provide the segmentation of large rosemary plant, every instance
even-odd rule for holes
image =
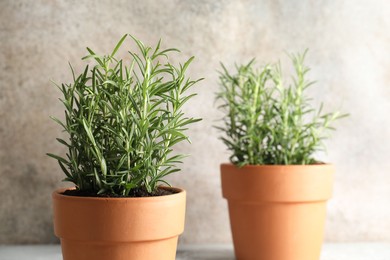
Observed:
[[[56,139],[68,148],[66,158],[51,154],[47,154],[56,159],[66,175],[65,181],[73,182],[78,190],[109,196],[128,196],[133,189],[141,189],[150,194],[156,193],[159,183],[166,183],[164,177],[179,170],[176,166],[185,155],[173,153],[173,145],[185,140],[189,141],[188,136],[184,133],[188,125],[200,120],[186,117],[182,110],[183,105],[196,94],[185,94],[198,80],[193,81],[186,77],[185,73],[193,58],[191,58],[182,65],[175,66],[168,62],[168,54],[179,50],[173,49],[160,49],[160,42],[153,48],[145,46],[142,42],[131,36],[138,50],[137,52],[129,51],[130,62],[114,57],[128,35],[124,35],[110,55],[100,56],[87,47],[89,55],[82,59],[94,59],[96,66],[86,67],[83,73],[76,77],[72,67],[73,83],[58,86],[64,96],[61,100],[65,107],[65,122],[52,118],[62,126],[69,136],[69,140]]]
[[[290,56],[296,72],[291,84],[286,83],[282,76],[280,63],[255,69],[253,60],[246,65],[236,66],[237,72],[230,74],[222,63],[223,72],[219,75],[221,88],[216,99],[223,102],[219,107],[226,115],[223,119],[223,126],[216,127],[225,133],[221,138],[232,153],[230,159],[232,163],[239,166],[250,165],[276,165],[309,164],[317,163],[312,154],[323,148],[323,140],[328,137],[328,130],[333,129],[332,124],[335,120],[345,116],[338,112],[322,113],[322,105],[317,110],[312,107],[305,92],[313,83],[305,79],[309,68],[303,64],[306,53]]]

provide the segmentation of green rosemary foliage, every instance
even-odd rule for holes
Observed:
[[[185,140],[189,141],[188,136],[184,133],[189,125],[200,120],[186,117],[182,110],[183,105],[196,94],[185,94],[198,80],[190,80],[185,74],[194,57],[176,67],[169,62],[168,55],[178,49],[160,49],[160,40],[154,49],[146,46],[140,41],[131,36],[139,52],[128,51],[132,61],[128,63],[120,59],[116,59],[115,55],[128,35],[124,35],[110,55],[100,56],[87,47],[89,55],[82,59],[93,58],[97,64],[90,69],[87,65],[83,73],[76,77],[72,67],[73,83],[57,86],[63,94],[62,102],[65,107],[65,122],[53,118],[69,135],[69,141],[56,139],[68,148],[66,158],[51,154],[47,154],[56,159],[66,176],[65,180],[74,183],[78,190],[117,196],[127,196],[133,188],[143,189],[150,193],[155,192],[159,183],[166,183],[164,177],[179,170],[176,165],[182,162],[184,154],[173,154],[173,146]]]
[[[254,69],[254,59],[246,65],[236,66],[237,72],[233,74],[229,73],[223,64],[220,79],[221,88],[216,99],[223,102],[219,107],[226,115],[223,119],[223,126],[216,127],[225,133],[221,138],[232,154],[229,161],[239,166],[250,165],[277,165],[310,164],[316,163],[316,160],[312,157],[315,152],[324,148],[322,141],[328,137],[328,130],[334,129],[331,124],[336,120],[346,116],[338,112],[330,113],[322,113],[322,106],[316,111],[309,103],[310,99],[305,96],[305,91],[314,83],[306,80],[309,68],[304,65],[305,53],[290,56],[295,70],[292,84],[286,84],[283,80],[280,63],[273,65],[267,65],[259,69]]]

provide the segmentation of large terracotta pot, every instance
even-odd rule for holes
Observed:
[[[230,220],[236,258],[240,260],[319,260],[323,238],[326,209],[326,201],[331,197],[334,167],[328,164],[306,165],[245,166],[240,168],[231,164],[221,164],[221,175],[223,195],[228,201]]]
[[[138,260],[175,260],[178,236],[184,231],[186,191],[174,188],[165,188],[174,190],[179,193],[164,196],[136,198],[112,198],[78,197],[63,195],[64,188],[53,193],[54,221],[54,228],[56,236],[60,238],[64,260],[127,260],[131,259]]]

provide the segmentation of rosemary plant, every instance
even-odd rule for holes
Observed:
[[[185,133],[187,126],[201,119],[186,117],[182,110],[183,105],[196,94],[187,94],[187,92],[198,80],[190,80],[185,74],[194,57],[176,67],[169,62],[168,54],[179,51],[175,49],[160,49],[160,40],[155,48],[147,47],[139,40],[131,36],[138,50],[137,52],[129,51],[131,63],[116,58],[115,55],[128,35],[124,35],[118,43],[110,55],[100,56],[87,47],[89,55],[82,59],[94,59],[96,65],[91,68],[87,65],[82,73],[76,77],[73,69],[70,65],[73,76],[73,83],[69,84],[56,85],[64,95],[61,101],[65,107],[65,122],[53,117],[51,118],[61,125],[69,137],[67,141],[57,138],[58,142],[67,147],[68,151],[65,158],[52,154],[47,155],[56,159],[66,176],[65,181],[73,182],[78,190],[100,195],[115,196],[132,196],[131,190],[142,190],[150,195],[156,194],[159,183],[169,184],[164,180],[165,176],[180,170],[177,166],[186,155],[173,153],[173,148],[176,144],[189,139]]]
[[[285,82],[282,76],[280,63],[255,69],[253,60],[246,65],[236,66],[237,73],[230,74],[222,63],[222,71],[220,75],[220,83],[221,87],[216,99],[223,102],[219,107],[226,115],[223,119],[223,126],[216,127],[225,133],[221,138],[231,152],[230,161],[238,166],[251,165],[281,165],[304,164],[313,164],[317,161],[312,157],[315,152],[324,148],[322,141],[328,137],[334,121],[347,115],[338,112],[328,113],[322,113],[322,104],[317,110],[312,107],[305,92],[313,83],[306,79],[309,68],[304,65],[306,51],[302,54],[290,55],[295,72],[291,85]]]

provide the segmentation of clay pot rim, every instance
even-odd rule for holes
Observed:
[[[184,194],[185,196],[186,191],[183,189],[175,187],[161,186],[159,187],[168,190],[172,190],[176,191],[176,193],[167,195],[156,196],[144,197],[96,197],[76,196],[72,196],[61,194],[66,190],[72,190],[76,189],[75,187],[61,188],[56,189],[52,194],[52,197],[57,199],[61,199],[83,201],[103,201],[122,202],[131,201],[136,202],[159,201],[163,201],[169,199],[175,199],[176,197],[180,197]]]
[[[324,201],[329,199],[332,194],[332,186],[335,167],[331,164],[303,165],[251,165],[240,168],[232,164],[221,164],[221,171],[222,191],[223,197],[229,200],[244,201],[291,202]]]
[[[226,162],[227,163],[222,163],[219,165],[229,167],[235,167],[240,169],[249,168],[280,168],[287,167],[292,168],[292,167],[296,168],[303,167],[311,167],[313,168],[318,167],[333,167],[334,165],[330,163],[325,163],[321,162],[314,164],[303,164],[305,165],[294,164],[282,165],[278,164],[272,165],[268,164],[260,165],[247,165],[240,167],[232,163]]]

